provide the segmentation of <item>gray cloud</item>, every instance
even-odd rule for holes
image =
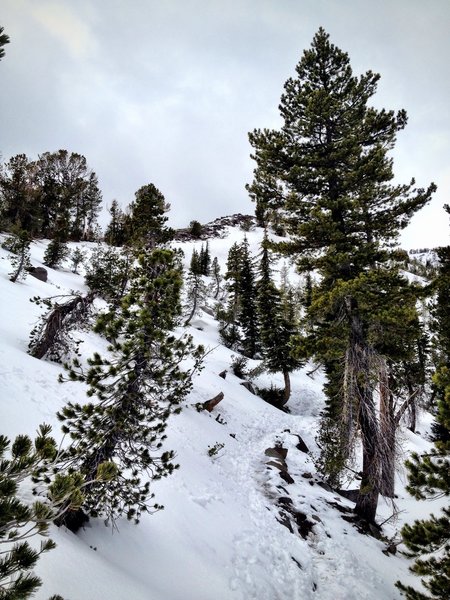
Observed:
[[[362,0],[144,0],[39,0],[3,0],[1,22],[12,41],[0,66],[0,150],[5,158],[23,151],[33,158],[40,152],[62,148],[83,153],[99,177],[106,204],[116,197],[125,206],[140,186],[153,181],[172,204],[171,220],[179,227],[194,219],[205,221],[230,212],[253,212],[244,187],[251,179],[253,167],[246,133],[256,127],[271,127],[279,124],[277,107],[284,81],[294,73],[295,64],[321,24],[326,28],[335,44],[349,52],[356,74],[371,69],[383,74],[375,104],[391,109],[406,108],[410,116],[408,128],[400,134],[395,155],[396,173],[402,182],[414,175],[421,186],[434,180],[440,188],[431,206],[416,216],[402,241],[410,247],[443,243],[448,239],[448,223],[441,204],[448,200],[450,119],[447,108],[450,84],[446,75],[450,44],[447,29],[450,7],[448,0],[434,0],[431,4],[416,0],[366,2]]]

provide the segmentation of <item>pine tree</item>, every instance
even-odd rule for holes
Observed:
[[[370,71],[358,78],[353,75],[348,55],[332,44],[322,27],[315,36],[311,48],[305,51],[296,68],[297,77],[287,80],[279,109],[284,122],[280,130],[256,130],[249,135],[256,163],[254,182],[249,188],[251,196],[257,201],[259,212],[267,215],[276,214],[292,238],[278,245],[279,250],[294,256],[301,271],[317,270],[321,278],[308,311],[308,320],[315,330],[304,343],[304,350],[324,365],[327,376],[328,416],[340,441],[336,448],[341,448],[344,462],[349,455],[358,425],[363,447],[363,475],[355,512],[369,521],[374,522],[379,492],[381,440],[374,395],[374,382],[379,381],[377,352],[369,337],[372,310],[390,289],[384,268],[396,260],[391,248],[395,244],[399,231],[407,225],[412,215],[428,202],[435,188],[433,184],[426,190],[414,188],[414,180],[408,185],[392,185],[392,161],[386,153],[394,146],[396,135],[407,123],[406,111],[377,110],[367,104],[375,93],[379,76]],[[368,285],[377,292],[369,295],[375,303],[369,308],[365,293]]]
[[[207,240],[205,248],[202,244],[199,256],[201,274],[207,276],[210,274],[210,268],[211,260],[209,248],[209,243]]]
[[[435,448],[430,452],[420,456],[416,454],[406,463],[409,473],[408,491],[418,500],[424,500],[435,497],[448,497],[450,493],[450,308],[449,303],[450,281],[450,246],[438,248],[437,252],[440,263],[437,276],[432,288],[436,293],[436,298],[432,313],[433,317],[432,328],[436,337],[435,342],[439,348],[439,359],[433,380],[436,389],[437,403],[436,421],[438,426],[435,430]],[[403,540],[410,552],[416,559],[410,570],[422,578],[422,583],[429,594],[424,594],[411,587],[398,582],[397,585],[409,600],[447,599],[450,594],[450,505],[442,509],[441,516],[430,515],[429,519],[422,519],[404,527],[402,531]],[[450,215],[450,207],[446,206],[446,210]]]
[[[441,516],[430,515],[428,519],[417,520],[411,525],[405,525],[402,530],[403,540],[412,556],[417,558],[410,570],[418,575],[429,594],[424,594],[409,586],[405,586],[398,581],[397,585],[409,600],[427,600],[431,599],[446,600],[450,593],[450,505],[442,509]],[[444,372],[440,371],[435,378],[437,383],[445,390],[445,395],[439,405],[437,420],[441,427],[446,433],[446,441],[439,440],[435,442],[435,449],[421,456],[415,455],[406,464],[409,471],[409,481],[408,490],[417,500],[424,500],[434,497],[449,496],[450,490],[450,370]]]
[[[193,238],[198,239],[200,238],[203,230],[203,227],[200,222],[196,220],[192,220],[189,224],[189,232]]]
[[[175,468],[173,451],[162,450],[167,420],[171,414],[180,410],[180,405],[192,386],[192,375],[199,367],[202,349],[193,347],[190,337],[177,339],[172,331],[178,321],[180,312],[181,267],[175,252],[160,248],[140,249],[137,253],[137,265],[133,273],[130,291],[122,300],[121,307],[105,314],[99,320],[95,330],[110,339],[110,357],[104,358],[96,354],[89,360],[89,368],[86,373],[76,360],[70,370],[70,378],[85,382],[89,387],[87,396],[97,396],[97,401],[84,405],[69,403],[58,415],[63,423],[63,431],[72,437],[72,444],[65,456],[66,464],[82,473],[87,480],[95,480],[99,466],[105,461],[114,461],[118,473],[109,481],[96,481],[85,487],[82,510],[65,518],[64,523],[75,531],[88,516],[102,516],[113,523],[122,514],[138,522],[141,512],[150,511],[150,481],[141,479],[157,479],[172,473]],[[189,371],[183,371],[179,364],[189,355],[193,355],[193,368]]]
[[[203,271],[203,266],[201,262],[201,253],[199,254],[194,248],[191,260],[190,267],[186,281],[186,297],[187,301],[185,309],[188,315],[184,323],[185,327],[189,325],[192,319],[198,311],[201,303],[206,299],[206,287],[202,279]]]
[[[5,53],[5,51],[3,47],[4,46],[8,43],[10,43],[10,40],[8,35],[4,33],[4,28],[0,26],[0,60],[4,57]]]
[[[51,268],[56,269],[61,266],[61,263],[69,256],[70,252],[66,242],[62,240],[64,238],[58,235],[58,236],[51,240],[44,254],[43,263],[47,266]]]
[[[89,168],[85,157],[76,153],[70,153],[66,150],[60,150],[56,152],[46,152],[39,156],[38,160],[33,164],[37,201],[40,209],[42,226],[41,234],[52,238],[60,233],[60,223],[64,222],[66,239],[80,240],[88,238],[88,232],[94,229],[97,217],[101,208],[102,198],[96,174]]]
[[[3,165],[0,170],[0,196],[1,218],[3,227],[9,230],[14,228],[27,231],[31,236],[39,232],[41,227],[40,208],[36,198],[35,177],[33,165],[25,154],[20,154],[13,157]]]
[[[70,257],[72,270],[73,273],[78,274],[78,269],[79,265],[83,264],[83,263],[85,259],[85,255],[81,249],[77,247],[70,253]]]
[[[46,425],[41,425],[34,441],[24,435],[17,436],[12,444],[4,435],[0,435],[0,544],[5,546],[0,552],[0,598],[7,600],[24,600],[33,596],[36,590],[42,585],[42,580],[32,572],[41,554],[55,548],[54,542],[47,538],[50,523],[57,513],[61,504],[66,501],[69,507],[74,506],[81,501],[81,493],[82,481],[78,474],[71,475],[59,474],[45,489],[47,498],[44,502],[36,501],[30,505],[25,503],[21,491],[21,484],[25,479],[37,476],[41,478],[48,472],[58,452],[55,441],[50,435],[51,429]],[[47,539],[41,542],[38,550],[28,541],[36,535]],[[53,596],[51,600],[62,600],[60,596]]]
[[[220,292],[220,286],[222,278],[221,276],[220,269],[220,265],[218,261],[217,257],[214,257],[211,268],[214,281],[215,288],[213,296],[215,300],[217,300]]]
[[[130,251],[126,249],[122,251],[112,247],[107,247],[100,245],[92,252],[89,263],[85,266],[85,282],[91,291],[103,298],[114,305],[119,305],[126,291],[129,282],[132,259],[132,255]]]
[[[242,340],[242,347],[244,354],[250,358],[254,358],[259,349],[259,329],[258,316],[256,308],[256,278],[252,259],[247,238],[240,244],[240,272],[238,280],[239,284],[238,292],[240,299],[240,307],[238,321],[240,328],[243,333]]]
[[[166,243],[172,239],[174,234],[173,230],[166,225],[168,218],[166,214],[170,208],[163,195],[153,184],[148,184],[140,188],[135,194],[135,200],[130,206],[131,212],[129,225],[131,240],[134,244],[152,247]]]
[[[20,229],[16,234],[6,239],[3,246],[7,248],[12,254],[10,261],[14,271],[8,275],[10,275],[10,281],[14,282],[25,279],[27,275],[27,270],[31,267],[30,256],[30,238],[28,232]]]
[[[106,229],[104,238],[107,243],[112,246],[122,246],[126,241],[126,217],[119,205],[117,200],[113,199],[109,212],[111,216],[111,220]]]
[[[293,304],[290,298],[283,302],[281,293],[275,285],[271,277],[270,262],[267,237],[265,237],[262,244],[262,252],[260,268],[260,277],[257,283],[257,309],[259,318],[262,349],[264,364],[271,373],[282,372],[284,379],[284,390],[281,405],[287,404],[291,394],[290,372],[301,365],[301,361],[295,359],[292,353],[292,343],[295,332]]]
[[[218,312],[218,319],[220,323],[219,331],[222,341],[226,347],[237,349],[241,340],[241,334],[238,323],[238,318],[240,311],[240,276],[241,252],[239,244],[236,241],[229,249],[227,260],[227,270],[225,275],[228,300],[225,308],[219,307]]]

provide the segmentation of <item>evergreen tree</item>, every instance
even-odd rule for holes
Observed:
[[[186,282],[186,291],[187,303],[185,308],[188,315],[184,325],[188,326],[192,319],[198,311],[200,304],[206,299],[206,287],[202,279],[203,271],[203,267],[201,263],[201,255],[194,249],[191,260],[190,267]]]
[[[61,266],[61,263],[69,256],[70,252],[66,242],[64,240],[64,236],[58,235],[53,239],[52,239],[48,245],[43,258],[43,263],[48,267],[56,269]]]
[[[50,437],[50,426],[41,425],[34,443],[28,436],[22,435],[17,436],[12,444],[4,435],[0,435],[0,544],[5,546],[0,552],[0,598],[7,600],[24,600],[33,596],[35,592],[42,584],[41,579],[32,572],[41,554],[53,549],[56,545],[49,538],[41,542],[39,549],[33,547],[29,540],[36,535],[47,537],[50,524],[62,503],[67,501],[69,507],[77,504],[81,499],[82,479],[76,474],[71,476],[60,474],[46,488],[46,502],[36,501],[32,505],[25,504],[21,490],[21,484],[25,479],[46,473],[57,455],[57,447],[54,439]],[[51,600],[62,600],[60,596],[52,596]]]
[[[191,258],[189,271],[197,275],[201,275],[202,273],[202,266],[199,252],[194,248],[193,251]]]
[[[122,246],[126,241],[126,216],[119,206],[118,201],[114,199],[109,210],[112,219],[106,229],[105,236],[105,242],[112,246]]]
[[[202,244],[199,256],[199,259],[201,274],[207,276],[210,274],[210,266],[211,260],[209,248],[209,243],[207,240],[205,248]]]
[[[78,274],[78,269],[79,265],[83,264],[85,257],[84,253],[81,249],[77,247],[70,254],[70,258],[71,262],[72,270],[73,273]]]
[[[213,296],[215,300],[217,300],[220,292],[220,286],[222,278],[221,276],[220,269],[220,265],[218,261],[217,257],[214,257],[212,264],[211,271],[212,269],[212,275],[214,279],[214,283],[215,287],[214,294]]]
[[[66,464],[82,473],[88,481],[95,480],[84,488],[84,499],[81,511],[66,517],[63,522],[75,531],[88,516],[102,516],[113,522],[122,514],[138,522],[141,511],[148,511],[151,497],[150,482],[141,480],[143,475],[151,479],[158,479],[171,473],[175,468],[173,452],[162,449],[167,420],[172,413],[180,410],[180,404],[192,386],[192,374],[199,368],[201,348],[194,349],[190,337],[178,339],[171,333],[179,318],[180,310],[181,268],[176,254],[172,250],[158,248],[138,250],[137,265],[133,273],[130,291],[122,300],[121,307],[105,314],[98,321],[96,331],[103,334],[111,341],[109,359],[96,354],[90,359],[87,374],[75,360],[69,378],[85,382],[89,387],[87,396],[97,396],[97,401],[83,405],[69,403],[58,415],[63,422],[63,431],[71,436],[72,443],[65,456]],[[109,482],[95,481],[98,468],[106,460],[115,462],[117,472]],[[183,371],[179,365],[188,355],[192,355],[194,365],[190,371]]]
[[[89,263],[86,266],[85,282],[91,291],[103,298],[114,305],[119,305],[126,291],[129,282],[132,259],[132,255],[130,251],[126,249],[122,251],[115,248],[110,248],[99,245],[92,253]]]
[[[247,239],[240,244],[234,243],[230,249],[228,254],[226,275],[228,295],[228,304],[226,309],[219,312],[219,318],[222,322],[220,329],[222,339],[228,347],[239,349],[251,359],[259,349],[259,333],[256,306],[256,294],[255,273]]]
[[[223,310],[220,306],[218,312],[218,318],[220,323],[219,332],[222,340],[225,346],[231,348],[236,349],[241,339],[241,333],[239,329],[238,320],[240,309],[240,276],[241,252],[239,244],[236,241],[229,249],[227,260],[227,270],[225,276],[227,283],[227,292],[228,296],[227,305]]]
[[[264,364],[271,373],[282,372],[284,379],[284,389],[282,405],[287,403],[291,395],[290,372],[301,366],[301,362],[295,359],[292,353],[292,342],[295,331],[293,302],[288,300],[283,303],[280,291],[276,287],[271,277],[270,262],[267,237],[265,237],[262,246],[262,254],[260,268],[260,277],[257,284],[257,310],[259,318],[261,343],[263,352]]]
[[[8,43],[10,43],[10,40],[8,35],[4,33],[4,28],[0,26],[0,60],[4,57],[5,53],[5,51],[3,47]]]
[[[427,600],[431,599],[446,600],[450,593],[450,505],[442,509],[441,516],[430,515],[428,519],[417,520],[411,525],[405,525],[402,530],[403,540],[412,556],[417,558],[410,570],[420,577],[429,594],[424,594],[409,586],[405,586],[398,581],[397,585],[409,600]],[[450,370],[437,372],[436,382],[445,390],[445,394],[439,405],[437,420],[445,434],[446,440],[435,441],[435,449],[421,456],[415,455],[406,464],[409,471],[409,481],[408,490],[417,500],[424,500],[434,497],[449,496],[450,490]]]
[[[426,190],[414,188],[414,180],[408,185],[392,185],[392,162],[387,153],[394,146],[396,135],[406,124],[406,111],[377,110],[367,104],[375,92],[379,76],[370,71],[358,78],[353,75],[348,55],[332,44],[322,27],[315,36],[311,48],[305,51],[296,69],[297,77],[287,80],[279,109],[284,122],[280,130],[256,130],[249,135],[256,163],[254,183],[248,189],[262,214],[277,214],[292,239],[278,245],[279,250],[294,256],[301,271],[317,270],[321,278],[307,313],[315,332],[304,345],[304,351],[323,364],[327,375],[328,414],[333,420],[344,460],[349,454],[357,426],[361,435],[363,450],[363,475],[355,512],[369,521],[374,522],[379,492],[381,439],[373,388],[379,379],[378,356],[369,336],[372,310],[389,291],[390,284],[384,268],[396,261],[391,247],[414,213],[428,202],[436,186],[432,185]],[[375,303],[369,307],[365,293],[368,285],[377,292],[369,295]],[[337,424],[343,417],[344,425]]]
[[[166,243],[172,239],[174,234],[173,230],[166,225],[168,218],[166,214],[170,208],[163,195],[153,184],[148,184],[140,188],[135,194],[135,200],[130,206],[131,213],[129,226],[130,228],[131,241],[138,245],[143,245],[151,247]]]
[[[260,349],[259,342],[259,329],[258,316],[256,308],[256,278],[252,259],[247,238],[240,244],[240,264],[239,285],[240,307],[238,322],[243,333],[242,340],[242,346],[244,354],[252,359]]]
[[[196,220],[192,220],[189,225],[189,231],[193,238],[198,239],[200,238],[202,233],[203,227],[200,222]]]
[[[26,231],[31,235],[38,233],[40,229],[40,209],[36,197],[34,179],[34,170],[33,165],[25,154],[20,154],[13,157],[3,165],[0,171],[0,197],[1,219],[3,227],[9,230],[14,227]]]
[[[435,434],[435,447],[432,451],[421,456],[414,454],[411,460],[406,462],[409,472],[409,481],[408,490],[418,501],[434,497],[448,497],[450,493],[450,307],[449,303],[450,283],[450,246],[438,248],[437,252],[440,263],[437,276],[432,288],[436,293],[436,298],[432,313],[433,317],[432,328],[435,335],[435,343],[439,348],[439,359],[433,379],[437,398],[437,410]],[[429,594],[424,594],[411,587],[397,582],[398,586],[409,600],[447,599],[450,594],[450,506],[445,506],[442,510],[442,515],[437,517],[432,514],[429,518],[416,521],[411,525],[407,525],[402,529],[403,540],[410,552],[416,559],[410,570],[422,578],[422,582]],[[450,206],[445,206],[446,211],[450,214]]]
[[[61,221],[65,223],[67,237],[74,240],[87,239],[88,231],[93,230],[101,207],[102,198],[96,174],[89,168],[85,157],[76,153],[70,153],[66,150],[60,150],[52,153],[48,152],[43,153],[34,164],[36,191],[42,218],[42,234],[48,237],[53,237],[59,233]]]
[[[16,234],[6,239],[3,246],[11,252],[12,254],[10,261],[14,271],[8,275],[10,275],[10,281],[15,282],[18,280],[24,280],[27,275],[27,270],[31,267],[30,256],[30,238],[28,232],[20,229]]]

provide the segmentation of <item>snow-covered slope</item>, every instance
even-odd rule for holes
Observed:
[[[172,418],[168,431],[167,447],[176,451],[180,468],[174,475],[153,485],[157,503],[165,504],[165,510],[144,517],[138,526],[120,520],[114,532],[100,521],[92,521],[78,535],[53,527],[50,533],[58,548],[40,558],[37,571],[45,583],[35,597],[41,600],[56,592],[71,600],[361,600],[400,599],[394,584],[397,579],[413,582],[406,559],[399,553],[387,556],[383,552],[387,543],[359,533],[346,518],[352,503],[320,485],[312,459],[317,452],[315,439],[318,417],[323,404],[321,373],[308,376],[311,365],[293,374],[290,414],[279,411],[248,391],[229,370],[233,352],[220,345],[216,320],[205,312],[194,319],[189,329],[196,341],[211,349],[181,414]],[[85,402],[85,389],[81,383],[56,383],[61,366],[31,357],[26,353],[29,335],[42,309],[28,300],[34,296],[48,297],[72,290],[85,290],[82,276],[71,273],[69,269],[50,270],[47,284],[29,276],[24,282],[12,284],[7,277],[10,270],[7,251],[0,249],[0,299],[1,321],[0,353],[1,433],[12,437],[19,433],[33,434],[41,421],[52,424],[55,437],[60,438],[59,427],[55,414],[68,400]],[[398,472],[398,519],[391,519],[392,505],[380,503],[379,522],[389,519],[383,528],[387,537],[393,537],[403,522],[430,512],[430,505],[414,503],[404,491],[404,473]],[[246,233],[231,227],[224,238],[210,239],[210,253],[224,266],[229,246],[247,235],[251,248],[256,255],[263,232],[258,229]],[[417,435],[407,431],[401,435],[405,454],[430,447],[425,435],[430,418],[425,414]],[[106,342],[92,333],[83,335],[83,356],[104,348]],[[197,411],[194,405],[207,400],[222,391],[225,399],[210,413]],[[40,267],[47,241],[32,244],[32,263]],[[182,242],[187,264],[195,245],[198,250],[201,242]],[[282,383],[274,376],[262,375],[260,383]],[[218,375],[227,368],[226,380]]]

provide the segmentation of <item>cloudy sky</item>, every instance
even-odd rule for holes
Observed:
[[[123,207],[133,200],[135,191],[144,184],[154,183],[172,205],[171,221],[174,226],[186,226],[192,218],[204,222],[233,212],[254,213],[244,185],[253,178],[247,133],[257,127],[279,127],[278,103],[285,80],[294,74],[295,66],[321,24],[337,46],[348,52],[356,75],[370,69],[382,74],[374,104],[389,109],[406,108],[410,119],[406,130],[400,133],[394,156],[397,181],[406,183],[413,175],[421,187],[433,181],[439,186],[433,202],[416,216],[401,240],[407,248],[448,244],[449,220],[441,205],[450,201],[450,83],[448,63],[450,56],[450,0],[209,0],[0,0],[0,23],[12,40],[0,65],[0,151],[4,160],[21,152],[35,159],[40,153],[62,148],[83,154],[98,176],[106,206],[116,197]]]

